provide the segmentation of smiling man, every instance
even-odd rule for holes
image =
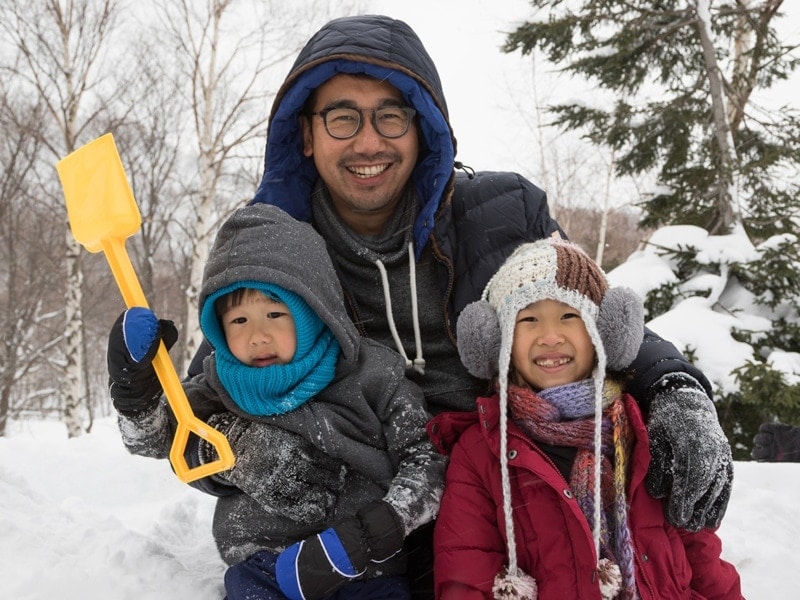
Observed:
[[[415,111],[406,105],[399,91],[387,82],[364,76],[336,75],[318,88],[306,104],[311,110],[300,117],[303,134],[303,155],[313,159],[321,178],[325,183],[335,212],[347,226],[359,235],[379,235],[399,204],[417,161],[419,141],[416,127],[413,123]]]

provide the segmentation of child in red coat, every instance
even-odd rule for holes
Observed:
[[[621,390],[619,376],[636,355],[644,332],[642,302],[628,289],[609,287],[601,269],[576,245],[552,239],[519,246],[488,284],[481,300],[466,307],[458,322],[458,347],[463,362],[474,376],[496,379],[496,394],[477,400],[477,413],[442,413],[428,424],[429,435],[442,452],[450,455],[444,494],[434,534],[436,598],[446,599],[523,598],[543,600],[586,599],[742,599],[739,577],[734,567],[721,559],[721,541],[713,530],[687,531],[674,528],[665,520],[663,503],[649,495],[643,483],[650,459],[648,435],[636,402]],[[669,385],[680,385],[680,373]]]

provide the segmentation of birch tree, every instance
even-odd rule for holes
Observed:
[[[119,4],[116,0],[42,0],[37,2],[4,2],[0,7],[0,28],[9,44],[15,48],[19,60],[4,67],[5,75],[13,79],[23,93],[28,93],[41,101],[45,117],[58,135],[41,137],[41,142],[49,152],[53,164],[96,133],[93,128],[106,107],[109,90],[101,88],[104,83],[103,60],[114,28]],[[64,264],[66,280],[66,297],[64,309],[64,384],[58,387],[63,390],[65,422],[70,438],[82,434],[82,409],[90,395],[85,377],[82,302],[81,248],[65,229]],[[64,210],[59,205],[52,210]]]
[[[540,60],[531,55],[531,74],[518,84],[525,91],[521,96],[515,91],[508,92],[510,97],[518,96],[514,103],[519,121],[530,133],[536,165],[530,169],[532,179],[547,192],[551,214],[568,234],[571,240],[579,244],[606,268],[616,266],[640,244],[642,236],[634,227],[614,227],[622,222],[636,221],[636,213],[631,206],[636,197],[635,189],[639,182],[634,178],[627,178],[624,182],[614,176],[614,149],[594,147],[575,132],[560,132],[547,108],[558,91],[558,85],[539,66]],[[519,168],[523,172],[529,168],[522,163]]]
[[[182,225],[190,219],[192,210],[188,203],[180,202],[185,192],[183,180],[185,169],[182,147],[186,142],[185,104],[180,97],[179,81],[174,72],[162,61],[153,60],[154,51],[167,56],[167,49],[154,39],[141,38],[130,49],[135,76],[117,96],[126,117],[124,121],[117,123],[114,132],[116,142],[140,211],[142,223],[138,233],[127,241],[128,250],[148,302],[157,313],[164,309],[173,285],[164,285],[164,281],[175,281],[185,264],[186,235]]]
[[[8,419],[21,411],[32,408],[19,393],[13,394],[27,378],[30,387],[37,386],[38,397],[54,389],[53,379],[58,370],[48,359],[63,338],[63,331],[59,332],[55,326],[57,321],[55,306],[63,297],[60,286],[52,286],[53,246],[60,252],[60,244],[54,244],[53,232],[63,230],[58,220],[38,195],[42,178],[41,143],[35,132],[41,127],[42,105],[32,104],[4,90],[0,94],[0,155],[0,287],[0,437],[4,436]]]

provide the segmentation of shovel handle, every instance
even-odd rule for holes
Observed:
[[[177,426],[169,456],[174,470],[178,478],[186,483],[229,469],[233,466],[235,459],[227,439],[223,434],[196,417],[193,413],[179,378],[165,346],[162,341],[154,358],[153,365],[157,376],[162,385],[165,395],[177,421]],[[136,306],[148,308],[145,296],[126,250],[124,239],[109,238],[102,240],[102,249],[128,308]],[[185,451],[190,431],[194,433],[214,446],[219,459],[190,469],[185,457]]]

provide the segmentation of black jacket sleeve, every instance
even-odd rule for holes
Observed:
[[[206,356],[210,355],[212,348],[209,342],[204,338],[193,358],[188,369],[188,378],[191,378],[203,372],[203,362]]]
[[[672,343],[660,337],[649,329],[645,328],[643,341],[638,354],[631,366],[633,377],[626,389],[633,397],[637,399],[643,412],[648,415],[652,395],[651,391],[655,383],[665,375],[669,373],[684,372],[689,374],[701,383],[709,397],[712,398],[712,389],[710,383],[700,370],[689,362],[677,349]]]

